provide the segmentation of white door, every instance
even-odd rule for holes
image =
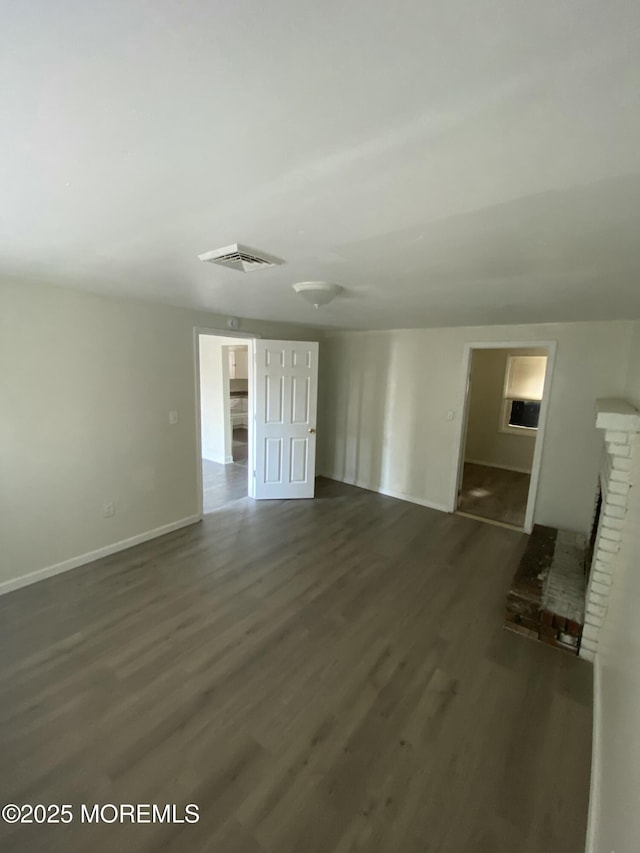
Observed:
[[[310,498],[314,496],[315,474],[318,351],[318,342],[275,341],[256,339],[254,380],[255,396],[254,464],[255,474],[253,496],[257,499]]]

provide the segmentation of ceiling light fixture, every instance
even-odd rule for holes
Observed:
[[[294,291],[317,309],[321,306],[329,303],[344,289],[338,285],[320,281],[307,281],[297,283],[293,285]]]

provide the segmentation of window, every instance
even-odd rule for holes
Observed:
[[[507,360],[500,431],[516,434],[529,434],[537,429],[539,418],[547,361],[547,356],[508,355]]]

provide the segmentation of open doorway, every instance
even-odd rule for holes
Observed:
[[[201,459],[202,506],[204,514],[212,512],[229,503],[248,496],[250,443],[251,439],[250,401],[250,350],[252,340],[211,333],[198,333],[198,340]]]
[[[528,346],[498,344],[469,347],[465,409],[458,471],[456,509],[459,513],[529,531],[532,525],[550,382],[553,346],[549,344]]]
[[[198,501],[201,514],[215,511],[221,507],[248,497],[256,500],[306,499],[315,497],[316,426],[319,346],[317,342],[261,339],[258,335],[248,337],[197,327],[194,331],[194,363],[196,380]]]

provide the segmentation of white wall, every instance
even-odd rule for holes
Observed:
[[[527,472],[531,471],[536,438],[536,434],[524,431],[520,434],[507,433],[500,430],[503,408],[505,377],[508,356],[512,353],[546,355],[546,350],[477,349],[473,351],[471,367],[467,437],[465,451],[465,460]]]
[[[465,341],[558,341],[535,521],[586,532],[590,521],[601,449],[601,437],[595,427],[594,402],[597,397],[619,395],[624,390],[625,372],[633,325],[629,322],[590,323],[339,333],[327,334],[322,344],[320,362],[321,381],[319,470],[327,475],[374,489],[379,489],[447,510],[450,502],[458,423],[463,396],[463,352]],[[447,421],[446,412],[455,409],[455,420]]]
[[[633,332],[631,342],[628,368],[625,387],[625,395],[627,400],[633,405],[640,410],[640,321],[633,323]]]
[[[637,853],[640,836],[640,514],[640,435],[635,444],[632,484],[623,538],[611,590],[606,618],[599,639],[599,649],[596,665],[599,671],[599,695],[595,698],[600,710],[595,720],[594,796],[591,803],[594,834],[589,853]],[[640,410],[640,324],[636,322],[625,397]]]
[[[0,584],[195,515],[198,507],[194,357],[194,326],[225,328],[226,317],[132,301],[110,299],[66,289],[6,283],[0,286]],[[240,329],[276,338],[313,339],[316,334],[298,327],[243,320]],[[115,500],[116,516],[103,519],[103,503]],[[168,411],[179,411],[179,424],[170,427]]]
[[[200,395],[201,417],[202,457],[221,464],[232,461],[232,440],[229,405],[230,382],[229,375],[229,350],[237,344],[237,339],[205,335],[200,335],[199,340],[200,364]]]

